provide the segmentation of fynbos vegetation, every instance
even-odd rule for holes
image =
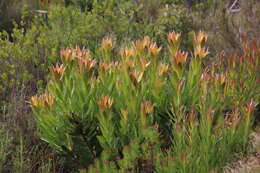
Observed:
[[[259,124],[260,82],[260,64],[259,1],[233,0],[228,1],[212,0],[60,0],[2,0],[0,4],[0,167],[0,173],[72,173],[98,172],[107,173],[114,172],[149,173],[153,172],[164,173],[180,172],[187,173],[222,172],[225,167],[252,154],[250,133],[256,134]]]
[[[111,37],[104,38],[95,58],[89,50],[78,48],[61,50],[61,56],[62,64],[51,67],[51,74],[46,93],[39,96],[33,96],[31,100],[41,138],[67,157],[70,161],[80,168],[89,168],[88,172],[139,172],[153,171],[158,172],[209,172],[221,166],[233,157],[235,151],[246,152],[248,144],[248,138],[252,124],[254,109],[259,99],[259,46],[256,41],[247,42],[243,40],[243,50],[242,55],[227,55],[223,54],[208,65],[203,62],[209,53],[205,45],[208,36],[202,32],[194,34],[193,43],[194,50],[190,52],[179,50],[181,35],[173,32],[168,35],[168,46],[169,52],[162,56],[161,52],[163,48],[159,46],[148,37],[134,42],[130,46],[121,48],[119,52],[114,51],[116,46]]]

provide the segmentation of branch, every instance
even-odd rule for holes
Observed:
[[[239,3],[239,0],[235,0],[228,10],[228,14],[233,13],[239,12],[241,10],[240,6],[238,9],[232,9],[237,5],[235,4]]]

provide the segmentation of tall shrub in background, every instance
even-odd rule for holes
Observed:
[[[93,6],[91,12],[87,13],[82,12],[78,9],[70,6],[66,8],[60,5],[50,6],[47,20],[40,14],[35,16],[32,22],[27,22],[23,21],[14,28],[13,32],[10,36],[5,32],[1,32],[0,46],[1,50],[0,55],[1,69],[0,67],[1,77],[0,85],[1,95],[1,100],[8,100],[8,94],[14,89],[19,90],[25,88],[31,88],[33,92],[43,84],[46,78],[46,70],[48,66],[56,61],[59,55],[59,50],[66,47],[72,47],[76,45],[84,46],[90,48],[93,52],[98,46],[98,41],[108,34],[111,35],[121,44],[128,42],[132,39],[138,39],[145,35],[156,36],[156,40],[161,41],[166,32],[173,28],[178,31],[189,32],[188,18],[182,9],[178,9],[173,6],[168,6],[166,10],[162,1],[159,5],[159,8],[143,6],[141,2],[135,3],[131,1],[117,1],[107,0],[101,2],[97,1],[93,1]],[[25,15],[22,19],[30,18],[31,12],[25,10]],[[177,13],[175,14],[169,14],[170,9]],[[151,13],[153,13],[153,19],[149,20]]]
[[[117,53],[116,45],[111,38],[107,37],[102,40],[101,47],[94,52],[77,47],[73,49],[63,49],[60,54],[62,64],[51,67],[50,80],[45,94],[31,98],[31,102],[36,118],[41,138],[62,154],[78,168],[88,168],[88,172],[130,172],[209,172],[215,169],[219,169],[226,161],[231,160],[234,152],[239,151],[245,152],[248,145],[248,139],[252,122],[254,109],[260,98],[259,91],[259,44],[255,41],[249,42],[243,41],[243,56],[234,55],[226,58],[224,54],[208,66],[204,65],[204,59],[209,53],[204,44],[207,40],[207,35],[200,31],[193,39],[193,49],[191,53],[180,50],[180,34],[172,33],[168,35],[168,54],[162,54],[163,49],[148,37],[134,42],[128,47],[124,47]]]

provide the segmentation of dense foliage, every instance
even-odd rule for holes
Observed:
[[[77,45],[87,47],[94,51],[98,46],[98,42],[106,35],[112,35],[120,43],[125,44],[132,39],[137,39],[147,35],[154,36],[158,41],[162,42],[166,33],[172,29],[186,33],[189,31],[188,20],[184,11],[180,8],[174,7],[167,9],[177,13],[174,15],[165,15],[163,3],[158,8],[156,2],[152,7],[146,8],[137,6],[138,4],[131,3],[127,1],[114,1],[108,0],[101,3],[94,1],[92,12],[87,14],[83,13],[79,9],[71,7],[67,8],[58,6],[50,8],[47,21],[42,14],[36,16],[32,23],[25,19],[31,18],[30,12],[25,10],[21,26],[16,26],[12,33],[11,38],[5,31],[1,35],[0,45],[1,79],[0,84],[1,98],[8,98],[8,94],[13,88],[24,89],[25,85],[28,88],[39,88],[45,80],[46,73],[49,66],[56,61],[59,54],[60,49]],[[17,29],[20,27],[28,27],[28,29]]]
[[[259,70],[259,48],[260,4],[258,0],[240,0],[238,13],[230,13],[229,8],[234,1],[214,0],[4,0],[0,1],[0,165],[0,172],[60,172],[96,171],[105,172],[168,172],[172,169],[182,172],[203,172],[214,169],[218,170],[238,153],[244,155],[249,143],[248,137],[254,118],[259,120],[259,105],[255,111],[249,110],[259,103]],[[195,38],[200,38],[201,47],[194,40],[194,31],[199,34]],[[34,114],[29,103],[34,101]],[[249,111],[251,116],[243,123]],[[31,100],[32,95],[39,95]],[[258,125],[255,119],[254,125]],[[176,33],[181,33],[181,37]],[[248,36],[246,40],[244,34]]]
[[[111,38],[104,38],[99,49],[94,55],[88,50],[78,48],[72,49],[65,49],[61,51],[62,64],[51,67],[51,76],[46,93],[38,97],[34,96],[31,100],[42,139],[64,155],[76,166],[80,168],[88,168],[89,164],[94,163],[87,171],[92,172],[151,172],[209,172],[231,159],[236,151],[245,152],[247,148],[249,135],[252,124],[254,109],[260,98],[259,71],[260,59],[259,44],[255,41],[243,43],[243,55],[221,56],[206,67],[204,60],[209,51],[203,46],[208,37],[200,31],[194,38],[193,45],[195,50],[190,53],[180,51],[180,34],[172,33],[168,34],[168,44],[169,54],[162,56],[160,47],[148,37],[136,41],[129,47],[121,48],[119,57],[115,50],[116,46]],[[98,158],[102,160],[94,160]]]

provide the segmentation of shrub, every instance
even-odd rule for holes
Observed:
[[[26,88],[28,95],[32,95],[45,83],[48,66],[56,62],[59,55],[59,50],[66,47],[72,47],[76,45],[88,47],[93,51],[98,47],[98,42],[106,35],[113,35],[119,44],[124,44],[132,39],[137,39],[146,35],[155,36],[157,41],[163,42],[162,38],[169,30],[174,29],[185,33],[189,32],[188,19],[184,10],[172,6],[165,9],[162,2],[158,8],[152,7],[146,8],[137,6],[139,5],[129,1],[115,1],[107,0],[99,3],[95,0],[91,13],[82,13],[79,9],[72,7],[65,8],[60,5],[49,7],[49,12],[47,21],[41,14],[35,16],[32,22],[28,22],[32,15],[30,11],[24,9],[24,15],[20,24],[15,26],[11,35],[4,32],[1,33],[0,46],[0,60],[1,64],[0,73],[0,98],[1,102],[8,102],[11,91],[18,91]],[[171,10],[177,13],[173,15],[163,15]],[[154,13],[153,19],[149,19],[150,13]],[[156,10],[155,14],[153,10]]]
[[[115,43],[110,37],[103,38],[100,49],[99,47],[94,53],[78,47],[74,49],[63,49],[60,54],[62,63],[52,67],[47,89],[44,95],[31,97],[31,102],[35,115],[41,138],[62,154],[78,168],[88,168],[89,172],[180,172],[209,172],[220,167],[234,156],[235,152],[246,152],[254,108],[259,101],[259,44],[255,41],[249,42],[243,41],[243,52],[241,56],[235,54],[227,57],[223,54],[208,66],[204,64],[204,59],[209,53],[204,45],[207,39],[207,35],[200,31],[193,39],[194,51],[190,53],[180,51],[180,34],[172,33],[168,34],[168,53],[163,53],[164,49],[160,47],[148,37],[136,41],[129,47],[121,48],[118,55]]]

